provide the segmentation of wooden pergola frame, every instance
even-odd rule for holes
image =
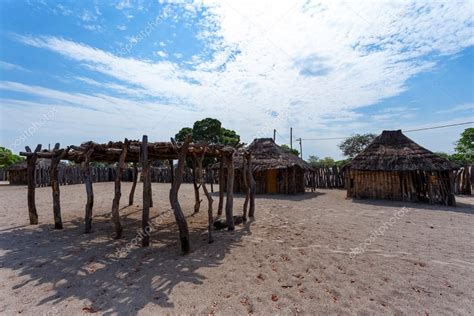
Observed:
[[[190,249],[188,225],[178,200],[178,194],[187,157],[193,159],[197,167],[197,180],[200,184],[208,200],[209,242],[213,241],[212,235],[213,221],[212,206],[213,200],[206,187],[202,175],[202,161],[204,157],[218,158],[227,171],[227,183],[225,212],[228,230],[234,230],[233,209],[234,159],[235,155],[242,155],[247,172],[243,173],[246,186],[246,196],[243,212],[243,221],[247,220],[247,208],[249,217],[253,217],[255,209],[255,183],[251,170],[251,153],[245,150],[219,144],[192,143],[189,135],[183,143],[177,143],[172,137],[170,142],[159,142],[149,143],[148,138],[145,134],[140,141],[131,141],[126,139],[122,142],[110,142],[106,144],[99,144],[92,142],[87,142],[77,146],[72,145],[62,149],[58,142],[52,150],[42,150],[39,144],[33,152],[27,145],[25,152],[21,152],[20,156],[25,156],[27,161],[28,189],[28,208],[30,224],[38,224],[38,216],[35,203],[35,167],[37,158],[44,158],[51,159],[51,165],[50,169],[55,229],[62,229],[62,225],[60,201],[60,192],[58,180],[58,165],[61,160],[66,160],[81,164],[84,174],[84,181],[87,198],[85,209],[85,233],[90,233],[92,228],[92,213],[94,201],[93,188],[90,171],[90,162],[117,163],[117,172],[112,209],[112,219],[115,229],[115,238],[122,238],[122,229],[119,213],[119,204],[121,196],[121,177],[126,163],[134,163],[134,174],[132,186],[129,198],[129,205],[133,205],[133,199],[138,177],[137,162],[142,166],[143,190],[143,203],[142,226],[143,233],[142,246],[149,246],[149,209],[153,205],[150,174],[150,161],[159,160],[169,160],[173,166],[173,160],[178,160],[176,171],[172,168],[172,181],[169,198],[179,230],[181,248],[184,253],[188,253]],[[223,182],[219,181],[220,194],[218,216],[222,213],[224,194]],[[220,174],[221,180],[224,174]]]

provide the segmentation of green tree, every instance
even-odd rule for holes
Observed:
[[[13,154],[12,151],[4,147],[0,147],[0,168],[4,168],[9,166],[17,162],[24,160],[24,158],[20,156]]]
[[[183,142],[185,140],[186,136],[190,134],[192,135],[193,130],[192,129],[192,128],[187,127],[183,127],[175,136],[175,140],[179,142]]]
[[[299,157],[299,153],[300,154],[298,150],[296,149],[290,149],[290,147],[288,145],[284,144],[280,146],[286,153],[289,153],[294,154],[294,155]]]
[[[474,161],[474,128],[466,128],[461,135],[460,139],[456,142],[455,152],[455,156],[460,160],[464,160],[469,163],[473,163]]]
[[[347,138],[338,146],[346,157],[353,158],[362,151],[374,140],[376,136],[375,134],[368,133],[366,134],[356,134],[352,136]]]
[[[233,146],[237,146],[240,142],[240,136],[233,130],[228,129],[224,128],[219,120],[211,118],[208,118],[198,121],[193,124],[193,128],[187,127],[182,128],[175,136],[176,141],[184,141],[185,137],[190,134],[192,135],[192,139],[195,143],[201,141],[211,143],[218,143]]]
[[[312,166],[316,168],[325,167],[333,167],[335,164],[336,166],[336,162],[333,158],[329,157],[326,157],[322,159],[319,158],[319,157],[312,155],[313,156],[309,156],[308,161]]]

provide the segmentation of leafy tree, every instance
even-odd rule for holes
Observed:
[[[20,161],[24,160],[24,158],[20,156],[13,154],[12,151],[4,147],[0,147],[0,168],[8,167],[9,166]]]
[[[375,134],[368,133],[366,134],[356,134],[350,137],[346,138],[343,142],[339,144],[339,148],[341,149],[345,157],[353,158],[362,151],[374,140],[376,136]]]
[[[286,153],[289,153],[294,154],[294,155],[299,157],[299,153],[300,154],[298,150],[296,149],[290,149],[290,147],[288,145],[284,144],[280,146]]]
[[[466,128],[461,135],[460,139],[456,142],[455,153],[458,159],[467,161],[469,163],[473,163],[474,161],[474,128]]]
[[[211,118],[207,118],[202,120],[194,122],[192,133],[194,141],[203,141],[211,143],[219,143],[221,139],[222,131],[222,125],[220,121],[216,119]]]
[[[220,142],[227,145],[234,146],[235,146],[240,143],[240,136],[233,130],[226,129],[222,127],[221,130],[221,135]]]
[[[175,140],[179,142],[183,142],[185,139],[187,135],[192,134],[193,131],[192,128],[187,127],[183,127],[175,136]]]
[[[201,141],[211,143],[219,143],[232,146],[237,146],[240,142],[240,137],[235,131],[224,128],[219,120],[211,118],[207,118],[202,120],[194,122],[193,128],[187,127],[182,128],[175,136],[176,141],[184,141],[185,137],[190,134],[192,135],[192,140],[196,142]]]
[[[312,155],[313,156],[309,156],[308,162],[314,167],[316,168],[325,167],[331,167],[335,165],[336,163],[336,162],[333,158],[329,157],[324,157],[326,158],[320,159],[319,157]]]

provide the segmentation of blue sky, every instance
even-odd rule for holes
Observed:
[[[91,140],[102,142],[127,138],[138,139],[145,133],[152,140],[167,140],[181,128],[205,117],[216,117],[228,128],[236,129],[246,143],[257,137],[271,137],[276,127],[278,143],[289,143],[289,129],[293,126],[295,139],[343,137],[354,133],[379,132],[384,129],[408,129],[474,121],[474,68],[473,1],[404,2],[306,1],[52,1],[5,1],[0,2],[1,9],[0,52],[0,144],[18,152],[28,145],[60,143],[66,145]],[[432,151],[452,152],[454,143],[466,126],[412,133],[407,135]],[[312,155],[342,158],[335,141],[303,141],[305,157]]]

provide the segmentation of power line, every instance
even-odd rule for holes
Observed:
[[[474,121],[469,121],[471,122],[466,122],[453,124],[436,126],[423,128],[407,130],[403,130],[403,132],[412,132],[428,130],[444,128],[449,127],[459,126],[463,125],[474,124]],[[303,139],[301,140],[308,141],[316,141],[335,140],[339,140],[349,138],[347,137],[333,137],[329,138],[313,138]]]
[[[474,122],[463,122],[465,123],[460,123],[445,125],[438,126],[432,127],[423,128],[408,130],[404,130],[404,132],[411,132],[427,130],[443,128],[448,127],[459,126],[461,125],[474,124]]]

